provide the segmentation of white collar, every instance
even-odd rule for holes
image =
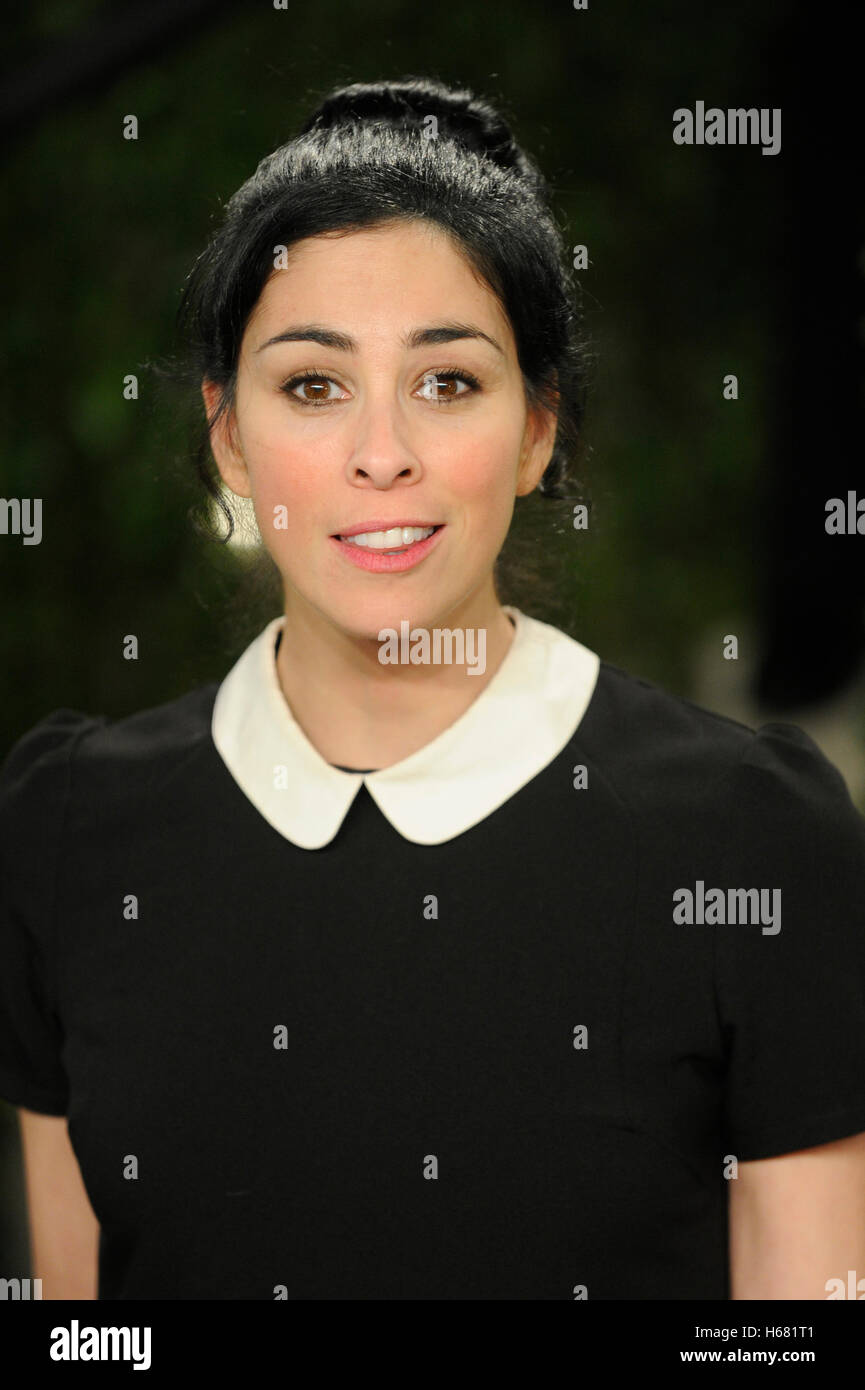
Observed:
[[[218,688],[212,715],[212,740],[236,783],[271,826],[301,849],[320,849],[334,838],[362,782],[389,823],[407,840],[424,845],[440,844],[472,828],[509,799],[555,758],[576,731],[594,693],[600,666],[599,656],[558,629],[504,605],[517,627],[510,646],[495,675],[458,719],[426,745],[395,764],[372,773],[344,772],[331,765],[314,747],[295,720],[279,685],[274,646],[285,617],[274,618],[245,650]]]

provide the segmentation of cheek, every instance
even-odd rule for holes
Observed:
[[[317,515],[324,501],[322,484],[325,468],[321,440],[303,439],[301,432],[289,433],[279,411],[260,412],[253,426],[244,433],[242,443],[249,470],[253,500],[260,529],[265,536],[265,527],[276,530],[276,539],[314,528]],[[277,527],[275,521],[278,510],[284,508],[285,515],[280,514]]]
[[[456,445],[447,462],[448,487],[452,494],[469,505],[482,504],[484,513],[488,520],[498,517],[509,517],[513,503],[521,438],[520,422],[507,420],[481,429],[467,430],[462,437],[458,432]]]

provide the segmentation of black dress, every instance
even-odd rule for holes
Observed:
[[[273,620],[223,681],[118,722],[56,709],[16,742],[0,775],[0,1097],[35,1111],[64,1116],[100,1228],[101,1299],[724,1299],[728,1297],[727,1200],[736,1162],[799,1150],[865,1130],[865,826],[835,769],[801,730],[774,723],[755,732],[614,668],[556,629],[509,608],[518,630],[501,668],[464,715],[422,750],[381,773],[344,772],[324,761],[293,721],[276,681]]]

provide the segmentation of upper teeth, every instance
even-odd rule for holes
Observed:
[[[434,527],[423,527],[395,527],[387,530],[362,533],[349,537],[341,537],[346,543],[379,549],[386,549],[398,546],[407,546],[423,539],[432,534]]]

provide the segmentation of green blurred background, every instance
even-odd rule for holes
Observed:
[[[0,544],[2,593],[0,749],[58,704],[119,716],[224,674],[241,637],[223,621],[238,562],[198,539],[186,517],[196,492],[191,470],[176,466],[184,442],[174,401],[160,398],[144,364],[168,354],[180,287],[225,200],[266,152],[289,136],[331,83],[420,72],[464,82],[500,102],[551,180],[568,244],[586,243],[591,264],[582,277],[586,318],[598,357],[583,467],[594,501],[591,535],[549,536],[538,563],[556,565],[552,595],[512,595],[537,615],[559,621],[609,660],[685,694],[693,693],[692,652],[708,629],[726,634],[731,616],[755,614],[761,556],[760,490],[770,406],[774,267],[785,220],[784,161],[753,148],[682,148],[671,143],[672,111],[701,97],[731,105],[759,100],[772,39],[792,13],[780,0],[702,8],[683,3],[532,6],[512,0],[428,7],[378,0],[374,10],[338,1],[326,6],[199,6],[187,28],[157,38],[152,52],[85,91],[52,98],[9,147],[2,224],[8,278],[4,342],[2,493],[43,498],[44,534],[38,547],[5,536]],[[14,12],[5,40],[18,70],[107,23],[104,5],[58,1]],[[723,401],[720,382],[728,370],[739,376],[739,401]],[[139,634],[140,660],[122,660],[121,637]],[[123,376],[139,374],[140,400],[123,400]],[[130,112],[139,118],[139,140],[122,139],[122,120]]]

